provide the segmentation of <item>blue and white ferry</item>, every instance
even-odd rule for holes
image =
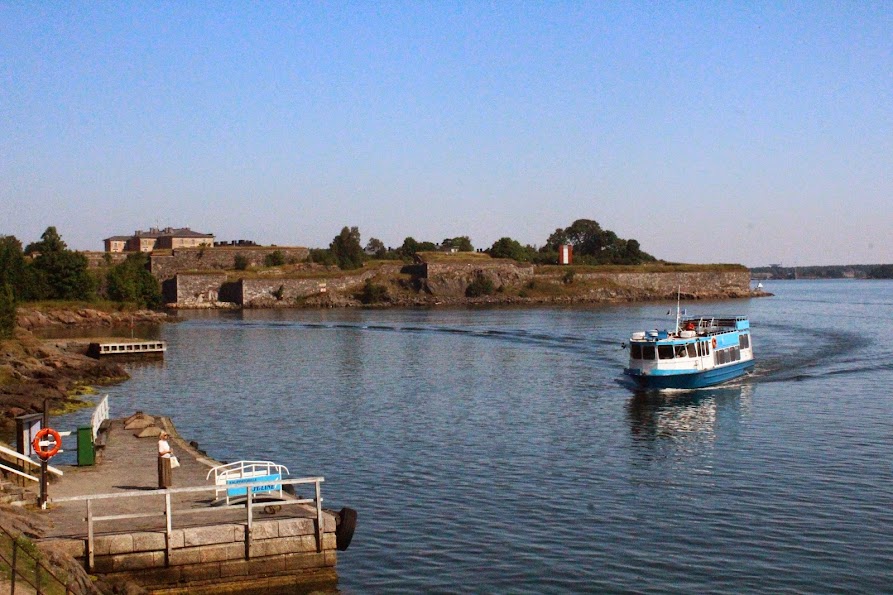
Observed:
[[[623,372],[634,379],[639,386],[657,389],[689,389],[706,387],[724,382],[743,375],[755,365],[749,320],[744,316],[721,317],[709,316],[678,317],[675,331],[657,330],[633,333],[630,339],[628,367]]]

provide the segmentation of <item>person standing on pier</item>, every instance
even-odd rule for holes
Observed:
[[[158,488],[169,488],[172,484],[172,468],[171,464],[173,455],[171,447],[169,443],[169,435],[165,432],[161,432],[159,436],[158,447]]]

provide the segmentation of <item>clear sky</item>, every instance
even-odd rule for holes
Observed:
[[[480,249],[505,236],[536,245],[580,217],[595,220],[659,258],[682,262],[804,265],[893,262],[893,2],[844,2],[420,2],[0,2],[0,232],[29,243],[54,224],[72,249],[102,250],[102,238],[157,226],[185,226],[226,239],[324,248],[344,225],[359,227],[364,243],[373,236],[396,248],[406,236],[431,241],[467,234]]]

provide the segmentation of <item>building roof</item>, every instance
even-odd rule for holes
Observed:
[[[149,238],[171,237],[186,238],[213,238],[214,234],[206,234],[194,231],[187,227],[181,228],[174,228],[169,227],[162,229],[154,228],[150,228],[149,231],[138,230],[130,237]]]
[[[130,236],[112,236],[103,240],[104,241],[125,241],[125,242],[130,239]]]

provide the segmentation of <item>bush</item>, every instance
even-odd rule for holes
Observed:
[[[364,304],[374,304],[384,302],[389,300],[389,297],[387,287],[383,285],[373,283],[371,279],[367,279],[362,290],[357,295],[357,299]]]
[[[565,272],[563,276],[563,280],[564,284],[569,285],[573,283],[575,275],[575,271],[572,269],[570,269]]]
[[[337,262],[335,257],[329,249],[311,249],[309,253],[308,262],[329,266],[334,266]]]
[[[479,297],[495,294],[495,288],[491,279],[483,275],[478,275],[466,289],[466,297]]]
[[[270,267],[281,266],[285,264],[285,256],[281,251],[278,250],[266,255],[264,261],[265,266]]]
[[[247,269],[249,263],[248,258],[241,254],[237,254],[234,258],[234,263],[233,265],[235,270],[243,271]]]

